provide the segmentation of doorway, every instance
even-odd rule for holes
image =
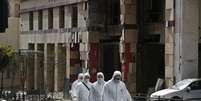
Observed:
[[[116,70],[122,71],[121,70],[120,56],[119,51],[119,43],[117,42],[108,43],[106,42],[107,43],[102,43],[101,46],[101,54],[103,54],[99,57],[101,57],[101,68],[102,66],[101,70],[104,74],[105,75],[105,79],[106,81],[111,79],[113,75],[113,72]]]
[[[137,70],[137,82],[136,80],[137,86],[137,93],[141,93],[145,94],[148,92],[149,88],[151,88],[155,87],[156,82],[158,78],[164,78],[165,74],[165,51],[164,53],[165,48],[164,41],[165,43],[164,37],[165,39],[165,27],[164,23],[165,17],[165,0],[138,0],[138,23],[139,27],[137,50],[137,58],[136,62]]]

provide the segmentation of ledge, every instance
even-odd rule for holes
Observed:
[[[31,8],[21,9],[20,8],[20,13],[24,13],[32,11],[38,11],[36,10],[46,9],[50,8],[55,7],[66,5],[71,5],[77,3],[86,2],[89,0],[62,0],[64,1],[56,2],[50,2],[44,5],[36,6]]]

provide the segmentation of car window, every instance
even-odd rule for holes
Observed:
[[[200,90],[201,88],[201,81],[197,81],[193,82],[190,86],[191,90]]]
[[[183,80],[177,83],[173,86],[170,88],[175,89],[181,90],[189,86],[192,82],[192,80],[186,79],[184,80]]]

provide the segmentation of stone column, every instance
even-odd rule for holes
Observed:
[[[28,69],[27,74],[28,74],[27,79],[27,89],[33,89],[34,87],[34,54],[36,53],[32,52],[30,54],[29,52],[28,60],[29,58],[28,62],[28,66],[27,71]],[[28,49],[32,51],[34,51],[34,44],[29,44],[28,46],[29,48]],[[11,84],[13,84],[12,82]]]
[[[137,9],[136,4],[137,4],[136,0],[121,0],[121,23],[123,26],[123,27],[120,46],[121,47],[120,51],[121,55],[122,68],[122,72],[125,80],[126,80],[129,90],[132,94],[135,94],[136,92],[136,58],[137,48],[136,48],[138,36],[137,38],[137,19],[136,21],[137,14]]]
[[[174,13],[175,9],[174,11],[174,0],[166,0],[165,18],[166,22],[165,31],[165,86],[168,87],[172,86],[174,82],[173,83],[174,79],[174,74],[173,76],[174,72],[174,49],[175,39],[174,41],[175,33],[174,35],[175,31],[175,22],[174,15],[175,17]]]
[[[190,78],[194,78],[198,77],[198,48],[199,30],[199,0],[176,0],[176,23],[175,50],[175,59],[174,64],[175,62],[175,67],[174,72],[175,70],[176,81],[179,81],[183,79]]]
[[[70,67],[70,44],[68,43],[66,43],[66,69],[65,67],[66,71],[65,74],[66,72],[65,77],[65,84],[64,82],[65,86],[64,84],[65,88],[65,89],[63,90],[67,92],[64,92],[64,96],[65,98],[70,96],[69,92],[70,90],[69,85],[70,87],[70,70],[71,72]]]
[[[64,80],[66,72],[65,70],[66,68],[65,63],[66,65],[66,51],[65,46],[64,48],[62,44],[59,44],[58,47],[58,90],[59,92],[64,90]]]
[[[48,90],[52,92],[53,90],[54,92],[54,75],[55,61],[54,45],[55,44],[47,44],[47,84]]]
[[[67,43],[66,50],[66,78],[69,79],[70,79],[70,45],[71,44]]]
[[[38,30],[39,23],[38,22],[39,19],[38,18],[39,15],[38,12],[33,12],[33,20],[34,18],[33,24],[33,28],[34,30]]]
[[[82,32],[81,35],[82,42],[80,43],[79,48],[80,56],[80,60],[82,60],[83,61],[82,66],[82,72],[84,72],[85,73],[87,69],[88,65],[89,55],[88,57],[89,51],[89,41],[90,43],[89,39],[90,41],[89,35],[90,37],[89,32]],[[93,37],[90,38],[93,39]],[[95,40],[95,37],[94,38]]]
[[[44,88],[47,89],[47,44],[45,42],[44,47]]]
[[[56,43],[54,47],[55,60],[54,73],[54,91],[58,91],[58,44]]]
[[[59,7],[57,7],[53,9],[53,28],[58,29],[59,29]]]
[[[38,75],[37,77],[38,72],[37,74],[37,68],[38,64],[37,66],[38,61],[36,60],[38,60],[37,57],[37,50],[38,52],[37,47],[37,43],[35,43],[34,46],[34,50],[36,53],[34,55],[34,89],[37,89],[37,83],[38,85],[37,81]]]
[[[44,48],[44,44],[39,44],[37,45],[38,49],[37,47],[38,50],[37,55],[37,77],[38,75],[37,81],[38,85],[37,83],[37,88],[39,89],[43,89],[44,81],[44,71],[43,73],[44,69],[44,62],[43,64],[44,60],[44,55],[43,54]]]

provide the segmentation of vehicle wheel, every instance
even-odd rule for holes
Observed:
[[[173,97],[169,100],[172,101],[182,101],[182,99],[180,97],[176,96],[174,97]]]

